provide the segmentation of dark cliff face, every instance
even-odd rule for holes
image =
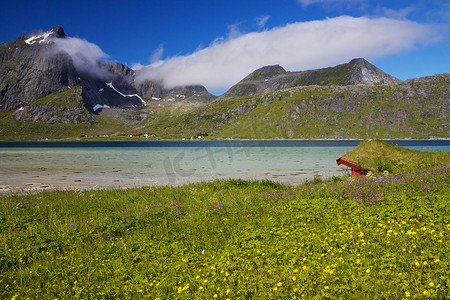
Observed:
[[[387,74],[362,58],[352,59],[349,63],[321,69],[296,72],[287,72],[279,65],[263,67],[253,72],[228,90],[224,96],[247,96],[254,95],[261,92],[270,92],[296,86],[302,86],[317,85],[321,86],[334,85],[342,86],[356,84],[371,84],[375,83],[390,84],[401,83],[399,79]]]
[[[85,123],[94,123],[93,117],[85,107],[80,87],[75,88],[70,88],[58,93],[53,93],[37,100],[30,105],[17,109],[10,114],[13,118],[19,121],[35,122],[40,121],[44,123],[70,123],[74,124]]]
[[[144,107],[146,103],[133,86],[134,75],[134,71],[125,65],[118,63],[99,62],[98,67],[103,71],[101,76],[97,76],[96,74],[80,73],[81,85],[83,88],[83,98],[87,107],[90,111],[95,112],[101,107],[133,107],[140,108]]]
[[[35,100],[45,96],[49,94],[62,91],[63,87],[79,85],[78,78],[78,74],[69,55],[65,53],[58,53],[51,55],[48,50],[52,46],[51,38],[63,38],[65,35],[63,29],[58,27],[54,29],[32,35],[24,35],[8,43],[5,43],[0,46],[0,72],[1,76],[0,87],[0,110],[7,111],[22,107],[30,104]]]

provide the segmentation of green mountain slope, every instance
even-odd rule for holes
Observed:
[[[449,125],[448,121],[449,109],[449,90],[450,74],[442,74],[392,85],[374,84],[376,85],[320,86],[296,87],[274,92],[261,93],[254,96],[238,97],[223,97],[217,101],[193,110],[169,118],[159,123],[157,117],[151,123],[159,135],[171,137],[193,135],[199,133],[207,134],[216,138],[386,138],[408,138],[449,137]]]
[[[299,86],[304,86],[315,85],[324,86],[337,85],[342,86],[356,84],[371,84],[375,83],[390,84],[396,84],[402,81],[382,71],[364,59],[360,58],[356,58],[347,63],[341,64],[333,67],[295,72],[288,72],[278,65],[263,67],[255,71],[233,86],[226,92],[225,96],[247,96],[256,94],[262,92],[269,92]]]
[[[376,68],[362,59],[356,59],[347,64],[313,71],[288,72],[279,66],[271,66],[258,69],[213,102],[184,99],[177,101],[164,99],[149,102],[147,107],[116,108],[104,109],[96,114],[88,114],[80,105],[79,89],[68,90],[45,97],[28,106],[0,114],[0,140],[33,140],[46,138],[55,139],[98,138],[121,139],[133,135],[153,134],[157,137],[165,139],[180,139],[201,135],[213,139],[275,139],[279,138],[294,139],[334,139],[450,138],[449,117],[450,74],[446,73],[402,82]],[[282,88],[287,78],[298,76],[293,87]],[[67,124],[67,114],[72,114],[77,108],[79,117]],[[245,84],[253,85],[251,93],[245,90]],[[49,116],[41,115],[44,110]]]

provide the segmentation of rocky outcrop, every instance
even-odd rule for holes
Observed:
[[[37,100],[27,106],[18,108],[8,115],[19,121],[37,122],[40,121],[44,123],[64,123],[66,124],[71,123],[75,124],[84,123],[93,123],[94,121],[93,117],[85,107],[82,96],[81,87],[69,88],[63,92],[53,93]]]
[[[30,104],[37,99],[53,93],[63,91],[65,87],[69,86],[73,87],[79,85],[78,77],[79,77],[70,57],[67,53],[57,53],[51,56],[47,50],[51,45],[51,38],[64,38],[65,34],[61,26],[54,29],[32,35],[24,35],[8,43],[5,43],[0,46],[0,72],[1,76],[0,85],[0,111],[10,111]]]
[[[162,99],[165,99],[169,101],[185,101],[207,103],[215,100],[217,97],[208,92],[206,88],[202,85],[198,85],[180,86],[169,89],[165,88],[161,81],[156,81],[144,80],[146,81],[134,82],[133,85],[140,94],[143,95],[144,99],[151,101],[154,100],[158,101]]]
[[[357,84],[372,84],[376,83],[385,84],[396,84],[402,81],[384,72],[364,59],[359,58],[351,60],[348,65],[350,69],[350,76],[348,76],[343,80],[344,85]]]

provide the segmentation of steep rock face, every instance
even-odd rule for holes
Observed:
[[[360,59],[354,59],[348,63],[351,70],[351,75],[346,79],[345,83],[349,84],[362,83],[370,84],[374,83],[391,84],[396,84],[402,81],[384,72],[370,63],[363,59],[359,58]]]
[[[161,98],[164,96],[165,92],[164,86],[163,86],[162,82],[151,80],[145,80],[143,81],[139,81],[134,83],[134,85],[139,93],[146,99],[150,100],[153,98]]]
[[[77,87],[75,88],[68,88],[64,91],[57,93],[53,93],[37,100],[28,106],[22,107],[13,111],[10,116],[19,121],[35,122],[40,121],[44,123],[72,123],[76,124],[81,123],[93,123],[94,121],[92,116],[85,107],[81,93],[81,87]]]
[[[63,87],[79,85],[78,79],[78,75],[70,57],[67,53],[57,53],[52,55],[47,51],[51,45],[51,38],[64,38],[65,34],[60,26],[52,30],[30,35],[24,35],[8,43],[5,43],[0,46],[0,72],[1,76],[0,87],[0,111],[7,111],[31,104],[35,100],[55,92],[61,92]]]
[[[83,88],[83,98],[89,110],[95,112],[100,108],[111,107],[122,107],[126,108],[133,107],[139,108],[144,107],[146,103],[133,86],[134,76],[134,71],[127,66],[119,63],[98,62],[98,66],[103,70],[101,77],[95,74],[84,73],[80,73],[80,81]]]
[[[385,84],[394,84],[402,82],[399,79],[387,74],[362,58],[358,58],[350,61],[349,63],[338,65],[334,67],[296,72],[287,72],[279,65],[263,67],[255,71],[246,77],[227,91],[223,96],[247,96],[254,95],[261,92],[269,92],[297,86],[320,85],[318,86],[334,85],[343,86],[343,85],[380,83]]]

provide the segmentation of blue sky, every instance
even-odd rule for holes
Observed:
[[[381,69],[403,80],[450,71],[450,2],[439,0],[397,0],[393,1],[345,0],[207,0],[185,1],[177,0],[121,1],[117,0],[101,1],[45,1],[9,0],[2,4],[0,23],[0,43],[7,42],[21,35],[49,29],[61,25],[69,36],[78,38],[101,49],[104,59],[124,63],[139,70],[143,79],[161,79],[169,86],[180,84],[204,84],[212,93],[219,94],[257,68],[271,64],[279,64],[289,71],[295,71],[330,66],[346,62],[355,57],[364,57]]]

